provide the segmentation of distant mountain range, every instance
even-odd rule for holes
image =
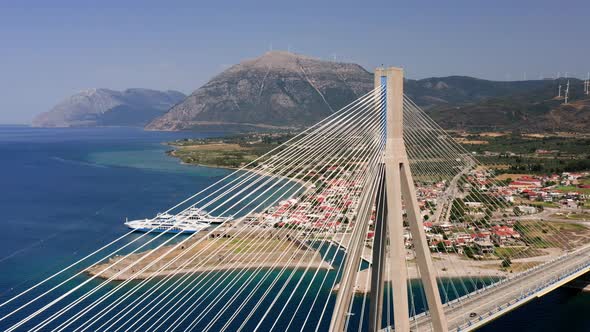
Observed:
[[[503,131],[508,130],[515,130],[525,132],[563,131],[570,132],[590,132],[590,96],[583,94],[583,81],[576,79],[569,79],[570,84],[569,103],[564,105],[563,95],[568,79],[560,79],[556,80],[545,80],[514,82],[497,82],[483,81],[490,85],[504,85],[485,97],[472,100],[468,98],[462,101],[423,106],[433,119],[444,128],[476,131],[495,130]],[[462,84],[454,86],[469,86],[473,84],[474,79],[466,79]],[[562,98],[556,98],[559,84],[563,85]],[[446,82],[448,77],[441,80]]]
[[[315,123],[373,88],[373,75],[357,64],[329,62],[282,51],[274,51],[257,58],[245,61],[233,66],[215,77],[165,114],[147,125],[146,129],[163,130],[187,130],[209,126],[232,126],[239,125],[262,128],[283,127],[302,127]],[[414,80],[408,79],[405,83],[405,93],[447,129],[484,130],[565,131],[590,131],[590,100],[581,93],[583,82],[571,78],[570,98],[572,102],[568,105],[561,105],[563,101],[554,98],[560,83],[565,87],[566,80],[533,80],[508,82],[492,81],[463,76],[450,76]]]
[[[88,89],[65,99],[59,103],[49,111],[41,114],[34,118],[32,125],[39,127],[81,127],[104,126],[143,126],[150,121],[168,111],[171,107],[180,102],[186,97],[183,93],[176,91],[160,91],[145,89],[129,89],[122,91],[118,91],[106,89]]]
[[[238,129],[301,128],[317,122],[369,91],[373,88],[373,74],[356,64],[326,61],[283,51],[272,51],[254,59],[244,61],[225,70],[187,97],[178,92],[132,89],[120,92],[103,89],[91,90],[71,97],[37,118],[34,124],[44,126],[143,125],[150,130],[173,130]],[[484,80],[465,76],[449,76],[416,80],[406,79],[404,92],[446,129],[546,131],[590,131],[590,98],[582,93],[583,82],[570,78],[570,103],[566,105],[555,97],[559,83],[565,87],[566,79],[504,82]]]

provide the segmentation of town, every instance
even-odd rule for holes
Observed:
[[[424,228],[432,253],[455,255],[474,260],[500,260],[499,268],[506,270],[512,263],[511,259],[544,255],[548,253],[542,249],[556,248],[561,251],[547,251],[552,254],[577,247],[590,242],[590,234],[582,222],[589,220],[590,184],[589,172],[553,174],[544,176],[534,175],[518,175],[514,179],[504,176],[496,177],[493,171],[476,168],[463,175],[458,183],[460,194],[451,201],[445,201],[445,192],[449,190],[450,179],[435,181],[417,181],[417,198],[420,206]],[[308,194],[282,201],[262,212],[249,215],[245,219],[245,224],[252,226],[297,229],[303,234],[314,233],[318,236],[332,239],[343,246],[357,214],[362,186],[350,173],[346,178],[330,177],[331,172],[339,174],[337,166],[330,166],[314,178],[315,182],[311,188],[317,195]],[[564,247],[561,241],[554,239],[557,232],[551,229],[556,228],[562,233],[571,231],[572,238],[571,247]],[[375,207],[373,207],[366,243],[367,251],[371,247],[374,223],[376,219]],[[412,258],[412,239],[407,226],[404,235],[408,261]],[[543,227],[541,233],[526,225],[532,222]]]

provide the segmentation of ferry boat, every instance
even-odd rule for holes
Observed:
[[[212,225],[218,225],[223,223],[233,218],[231,217],[216,217],[212,216],[205,211],[196,207],[192,207],[181,213],[178,216],[185,218],[189,220],[196,221],[203,223],[206,223]]]
[[[131,229],[140,232],[149,232],[160,233],[164,232],[171,233],[184,233],[189,234],[194,233],[214,225],[220,224],[230,219],[230,218],[210,216],[206,211],[193,207],[176,215],[165,213],[160,213],[153,219],[126,220],[125,225]]]

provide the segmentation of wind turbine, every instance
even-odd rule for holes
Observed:
[[[568,79],[565,93],[565,104],[568,104],[569,90],[570,82]]]

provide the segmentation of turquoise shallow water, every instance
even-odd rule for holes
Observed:
[[[160,142],[188,136],[188,133],[170,133],[150,132],[129,128],[71,129],[35,129],[24,127],[1,126],[0,131],[0,205],[2,212],[0,239],[0,302],[4,300],[126,232],[122,224],[125,217],[138,218],[149,216],[161,211],[228,174],[228,170],[180,165],[177,160],[166,156],[164,152],[169,149]],[[590,308],[590,296],[569,290],[560,289],[491,324],[484,331],[590,331],[590,321],[585,314]],[[269,280],[280,273],[276,270],[255,272],[250,272],[242,275],[217,273],[199,276],[206,287],[217,287],[218,294],[231,285],[230,280],[253,281],[252,286],[260,283],[254,298],[240,312],[238,304],[246,299],[238,296],[227,315],[222,315],[211,330],[218,330],[234,311],[238,316],[237,323],[243,321],[262,293],[270,288],[271,295],[279,289],[271,287]],[[284,314],[277,320],[276,331],[283,331],[296,307],[292,304],[282,306],[288,300],[282,296],[272,308],[270,301],[265,300],[244,328],[251,331],[260,321],[261,330],[268,330],[284,306]],[[191,297],[180,306],[179,313],[194,310],[188,321],[198,322],[194,330],[200,330],[215,319],[215,310],[206,312],[212,297],[197,298],[204,293],[196,288]],[[313,298],[306,298],[293,321],[301,323],[310,311],[310,323],[306,328],[318,324],[321,308],[311,305]],[[323,302],[332,295],[329,289],[314,282],[310,287],[310,293],[320,292],[319,302]],[[356,297],[350,327],[357,327],[364,298]],[[457,289],[459,294],[465,282],[458,280],[446,280],[445,289]],[[296,281],[303,275],[302,271],[287,270],[279,277],[281,286],[292,272]],[[423,307],[418,284],[412,286],[417,310]],[[337,277],[334,272],[321,272],[316,279],[330,281]],[[237,289],[228,288],[219,304],[229,303],[232,295]],[[6,313],[23,303],[24,298],[0,309],[0,313]],[[82,276],[67,284],[73,286],[85,281],[88,277]],[[96,295],[101,295],[118,285],[112,282]],[[5,329],[16,317],[0,322],[0,329]],[[138,245],[145,243],[154,237],[148,237],[138,241]],[[310,274],[306,274],[303,285],[311,282]],[[325,327],[329,318],[324,316],[320,326]],[[45,288],[41,287],[30,295],[39,294]],[[270,307],[270,314],[263,319],[265,310]],[[230,326],[231,331],[237,329],[238,323]],[[98,283],[93,281],[85,290]],[[137,283],[132,281],[124,290]],[[300,289],[295,296],[303,295]],[[325,252],[329,257],[335,252]],[[134,234],[128,241],[138,237]],[[287,288],[296,286],[292,282]]]
[[[183,165],[176,159],[169,157],[163,157],[165,151],[171,148],[161,144],[154,144],[151,146],[146,146],[144,150],[130,149],[125,150],[124,147],[116,150],[102,151],[97,151],[89,153],[86,158],[89,162],[99,165],[118,167],[129,167],[144,170],[148,170],[172,173],[192,174],[207,178],[225,175],[229,171],[222,169],[204,167]]]

